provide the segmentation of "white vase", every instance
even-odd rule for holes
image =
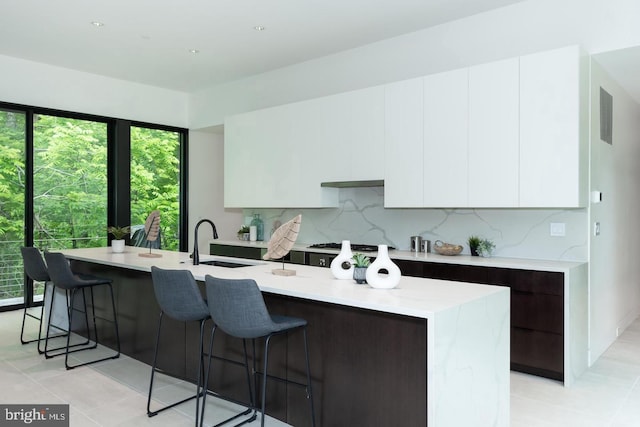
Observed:
[[[115,253],[120,253],[124,252],[125,246],[125,240],[112,240],[111,243],[112,252]]]
[[[399,267],[389,258],[387,245],[378,245],[378,253],[376,258],[367,269],[366,276],[367,283],[373,288],[382,289],[388,289],[396,287],[400,283],[401,273]],[[388,274],[384,275],[379,273],[383,269],[387,270]]]
[[[353,273],[354,267],[351,261],[353,256],[350,245],[350,241],[343,239],[340,253],[333,259],[330,265],[331,272],[336,279],[344,280],[353,279]],[[348,263],[349,267],[345,268]]]

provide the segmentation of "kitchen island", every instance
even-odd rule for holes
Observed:
[[[299,265],[286,267],[296,269],[297,275],[288,277],[273,275],[270,270],[283,267],[277,262],[260,262],[211,256],[201,258],[255,264],[238,268],[192,265],[187,253],[156,251],[162,258],[145,258],[137,255],[147,249],[127,247],[125,253],[112,253],[109,248],[63,250],[77,271],[111,277],[114,281],[123,352],[149,364],[155,339],[158,311],[151,284],[150,266],[190,270],[201,286],[206,274],[229,279],[255,279],[263,293],[270,311],[307,318],[309,325],[311,365],[318,425],[386,426],[400,424],[410,426],[508,426],[509,421],[509,290],[501,287],[402,276],[399,287],[389,290],[376,290],[349,280],[335,280],[328,269]],[[190,328],[175,322],[166,333],[174,342],[171,351],[163,353],[160,362],[170,373],[194,380],[198,358],[194,351],[198,328]],[[307,425],[309,419],[302,391],[271,381],[267,409],[269,414],[297,426]],[[296,379],[303,373],[296,334],[292,334],[286,343],[275,344],[272,360],[281,375]],[[241,393],[232,386],[233,368],[228,368],[209,386],[220,392]],[[238,343],[216,338],[216,347],[223,355],[237,354]]]

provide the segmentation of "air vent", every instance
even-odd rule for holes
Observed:
[[[607,92],[600,86],[600,139],[608,144],[612,144],[612,138],[613,108],[613,100],[612,95]]]

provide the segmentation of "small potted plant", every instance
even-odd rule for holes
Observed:
[[[370,263],[370,258],[362,253],[355,253],[352,258],[354,267],[354,271],[353,275],[354,279],[358,284],[362,284],[366,283],[366,271]]]
[[[468,238],[468,243],[470,250],[471,255],[474,256],[478,256],[478,254],[477,249],[479,245],[481,240],[478,236],[473,235]]]
[[[248,225],[244,225],[240,227],[240,228],[237,232],[238,239],[248,241],[249,239],[250,228]]]
[[[115,253],[120,253],[124,252],[125,242],[124,238],[130,233],[130,226],[111,226],[106,229],[114,238],[111,242],[112,251]]]
[[[491,257],[492,254],[495,247],[495,245],[491,240],[485,239],[481,239],[479,243],[478,242],[477,251],[479,256],[484,257]]]

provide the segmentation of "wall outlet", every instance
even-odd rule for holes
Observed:
[[[593,235],[595,236],[599,236],[600,234],[600,222],[595,222],[593,225]]]
[[[566,223],[550,223],[550,236],[559,237],[563,237],[566,235],[565,224]]]

